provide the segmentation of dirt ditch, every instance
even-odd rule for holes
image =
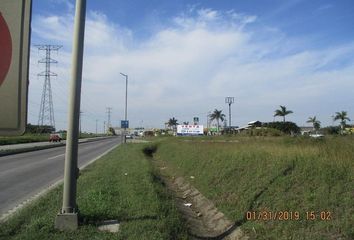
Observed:
[[[173,194],[178,209],[187,223],[189,235],[193,239],[228,240],[245,240],[249,238],[244,235],[239,226],[240,225],[229,220],[223,213],[219,211],[211,201],[204,196],[193,186],[182,177],[171,176],[168,172],[168,168],[165,162],[154,159],[154,154],[157,149],[157,145],[149,145],[144,148],[143,152],[148,159],[152,161],[152,162],[159,171],[158,177],[171,192]]]
[[[237,225],[231,221],[221,212],[215,207],[215,205],[193,186],[182,177],[173,177],[168,174],[168,167],[161,161],[153,160],[150,150],[146,155],[148,155],[153,163],[159,170],[159,178],[173,195],[178,209],[187,223],[189,235],[190,235],[191,239],[202,239],[219,240],[223,239],[228,240],[244,240],[248,239]]]
[[[204,196],[194,187],[184,179],[180,177],[169,179],[168,177],[164,177],[165,185],[171,190],[175,197],[177,207],[186,221],[189,231],[189,233],[192,239],[214,239],[241,240],[248,239],[242,232],[240,228],[236,228],[233,222],[226,218],[224,214],[218,210],[212,202]]]

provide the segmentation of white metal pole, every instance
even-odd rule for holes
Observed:
[[[78,211],[76,203],[76,182],[78,175],[77,161],[78,155],[78,138],[80,109],[80,102],[82,75],[82,64],[83,60],[84,38],[85,20],[86,6],[86,0],[77,0],[76,5],[74,31],[73,49],[72,58],[72,71],[70,89],[69,106],[68,123],[66,152],[65,157],[64,178],[63,201],[61,212],[57,216],[55,223],[55,227],[61,230],[74,230],[78,228]]]

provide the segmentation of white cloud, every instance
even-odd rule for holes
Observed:
[[[86,24],[84,74],[82,93],[82,108],[87,129],[94,131],[95,119],[100,119],[101,125],[106,117],[105,107],[113,107],[113,122],[116,126],[123,115],[125,84],[124,78],[118,73],[123,72],[129,75],[129,105],[128,114],[133,126],[138,126],[143,121],[146,126],[163,127],[163,122],[174,115],[181,121],[192,121],[193,116],[198,116],[204,121],[207,112],[216,108],[228,111],[223,98],[227,96],[234,96],[236,100],[233,113],[233,124],[240,125],[255,119],[271,121],[274,110],[280,105],[285,105],[295,113],[289,118],[300,124],[304,123],[310,115],[318,114],[323,124],[330,124],[326,116],[342,109],[352,111],[348,102],[353,102],[352,94],[341,94],[354,88],[353,44],[339,46],[318,50],[305,48],[302,41],[298,50],[291,45],[297,42],[287,37],[282,33],[271,27],[250,30],[246,27],[256,21],[257,17],[232,11],[224,12],[208,9],[191,9],[172,19],[172,24],[154,33],[149,39],[142,40],[134,38],[133,31],[112,22],[103,13],[89,12]],[[54,41],[65,46],[59,54],[59,63],[57,69],[62,85],[55,86],[67,95],[66,86],[70,77],[70,54],[73,18],[71,14],[60,16],[35,16],[33,23],[35,39]],[[54,104],[57,109],[65,109],[64,101],[57,97]],[[37,94],[41,92],[41,83],[32,83],[31,90]],[[338,94],[342,95],[331,102],[330,99]],[[34,102],[40,101],[32,95]],[[326,103],[327,108],[323,108],[322,103]],[[63,123],[59,128],[66,128]]]

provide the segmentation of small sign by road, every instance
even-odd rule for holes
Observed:
[[[31,0],[1,0],[0,3],[0,135],[21,135],[25,130],[27,119],[27,103],[29,54],[30,38]]]

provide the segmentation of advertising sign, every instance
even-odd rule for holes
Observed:
[[[177,125],[177,135],[203,135],[203,125]]]
[[[31,0],[1,0],[0,3],[0,135],[21,135],[25,130],[27,119],[27,101],[28,79],[29,52],[30,38]]]

